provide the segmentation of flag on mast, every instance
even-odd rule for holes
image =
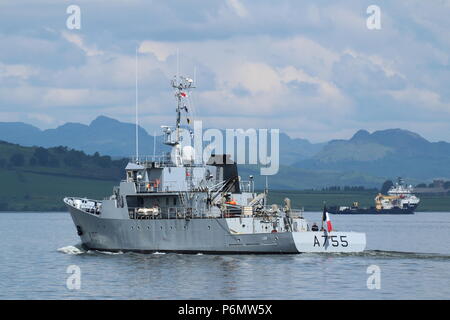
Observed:
[[[323,213],[323,217],[322,221],[325,222],[326,222],[327,227],[327,231],[330,232],[333,230],[331,221],[329,217],[329,212],[328,214],[326,206],[324,206]]]

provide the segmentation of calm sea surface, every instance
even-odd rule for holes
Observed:
[[[412,216],[331,216],[335,228],[341,230],[365,231],[367,235],[367,251],[361,254],[336,254],[264,255],[195,255],[173,254],[111,254],[79,250],[77,246],[79,239],[68,213],[0,213],[0,299],[450,299],[450,213],[418,213]],[[81,271],[81,288],[77,290],[67,290],[66,283],[68,276],[67,269],[71,265],[77,265]],[[369,290],[367,286],[367,268],[373,264],[380,268],[381,288]],[[304,215],[311,222],[320,222],[321,213],[309,212]]]

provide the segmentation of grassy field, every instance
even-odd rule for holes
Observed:
[[[64,196],[79,196],[97,199],[102,199],[112,193],[112,187],[119,181],[110,181],[81,178],[58,176],[17,171],[0,169],[0,211],[58,211],[65,210],[62,200]]]
[[[361,207],[367,207],[374,206],[374,197],[377,195],[372,192],[365,191],[353,192],[334,192],[312,191],[285,191],[271,190],[269,194],[269,203],[273,203],[282,204],[285,197],[291,198],[292,207],[297,208],[305,207],[303,208],[307,211],[319,211],[323,209],[324,201],[328,205],[343,205],[350,206],[355,201],[357,201]],[[431,212],[434,211],[443,211],[450,212],[450,196],[426,196],[423,195],[419,196],[421,200],[420,205],[417,211]]]

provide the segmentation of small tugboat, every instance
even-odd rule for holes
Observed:
[[[389,189],[387,196],[380,193],[375,197],[375,207],[365,208],[360,208],[358,202],[354,202],[351,207],[345,206],[330,206],[328,211],[333,214],[414,214],[415,209],[419,206],[420,199],[413,194],[413,188],[411,185],[407,186],[404,182],[402,178],[399,178],[397,183]]]
[[[246,182],[239,176],[237,166],[228,155],[211,155],[208,161],[196,163],[192,146],[181,147],[181,119],[187,109],[185,105],[186,92],[193,88],[192,79],[177,76],[172,82],[178,104],[176,110],[176,123],[174,127],[162,126],[165,138],[164,142],[172,151],[162,156],[136,157],[129,162],[125,169],[127,178],[113,189],[113,194],[105,200],[93,200],[75,197],[64,197],[64,202],[69,211],[83,246],[87,249],[106,251],[129,251],[145,253],[156,252],[201,253],[291,253],[314,252],[362,252],[366,245],[366,233],[334,231],[327,213],[324,209],[322,226],[326,221],[326,228],[319,229],[317,225],[310,225],[303,217],[302,212],[292,209],[290,200],[286,198],[283,205],[267,205],[267,188],[262,194],[255,193],[253,176]]]

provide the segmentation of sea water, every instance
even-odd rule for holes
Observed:
[[[79,245],[79,239],[68,212],[50,213],[1,212],[0,217],[0,299],[450,299],[450,213],[417,213],[413,215],[394,216],[384,215],[339,216],[331,215],[333,225],[336,230],[367,232],[367,251],[357,254],[226,255],[192,254],[162,254],[112,253],[83,250]],[[320,225],[322,213],[318,212],[306,212],[305,218]],[[80,287],[71,285],[75,275]]]

